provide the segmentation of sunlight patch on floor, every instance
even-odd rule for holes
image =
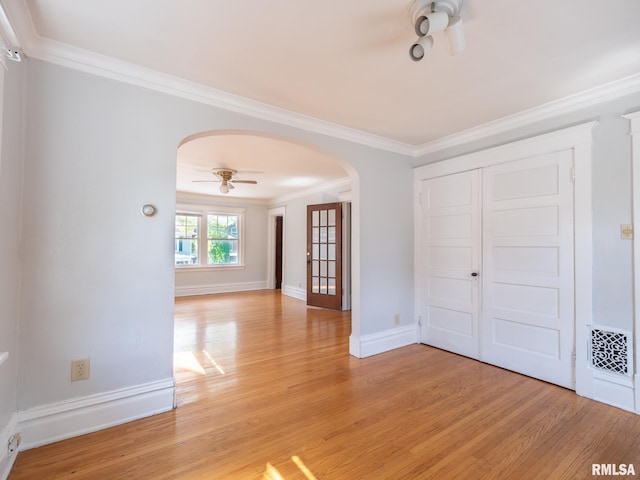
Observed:
[[[284,478],[280,473],[271,463],[267,463],[265,471],[263,475],[262,480],[285,480]],[[302,473],[303,473],[307,480],[318,480],[298,456],[292,456],[291,459]]]
[[[317,480],[315,476],[312,473],[306,466],[302,460],[297,456],[293,456],[292,458],[291,456],[292,461],[295,463],[305,476],[308,480]]]
[[[212,364],[218,371],[220,374],[225,375],[226,374],[222,367],[217,363],[214,359],[206,350],[202,350],[202,351]]]
[[[269,463],[267,463],[266,468],[266,469],[263,475],[262,480],[285,480],[282,476],[275,467],[274,467]]]
[[[186,370],[203,375],[207,375],[203,367],[191,351],[186,351],[184,352],[174,352],[174,370]]]

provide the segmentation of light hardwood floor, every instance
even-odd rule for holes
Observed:
[[[176,374],[179,406],[175,411],[20,453],[9,480],[32,479],[217,479],[316,480],[387,479],[591,479],[592,463],[632,464],[640,475],[640,416],[576,396],[574,392],[423,345],[414,345],[361,360],[348,355],[350,314],[305,307],[304,303],[270,291],[263,291],[176,299]]]

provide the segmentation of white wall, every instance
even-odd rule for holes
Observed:
[[[482,140],[426,155],[415,160],[415,165],[422,165],[495,146],[591,120],[598,120],[593,135],[592,195],[593,227],[593,319],[595,324],[631,330],[633,326],[632,271],[632,241],[620,239],[620,224],[632,223],[631,210],[631,149],[628,121],[620,116],[640,108],[640,95],[636,94],[555,118]]]
[[[182,192],[177,192],[177,203],[209,207],[244,208],[244,245],[243,268],[223,268],[215,271],[210,268],[202,270],[187,268],[176,268],[175,286],[177,295],[193,295],[231,291],[254,290],[266,288],[267,276],[267,204],[240,198],[189,194]]]
[[[24,261],[19,374],[19,410],[166,379],[172,376],[173,304],[174,282],[173,251],[176,151],[181,140],[194,133],[219,129],[236,129],[270,133],[314,145],[343,160],[356,178],[354,241],[359,246],[355,261],[360,267],[360,288],[354,292],[354,335],[389,329],[396,312],[404,323],[413,317],[412,204],[410,160],[403,156],[223,110],[38,61],[27,60],[27,134],[29,138],[25,169],[23,251],[29,252]],[[91,380],[80,382],[69,382],[71,359],[91,357]],[[158,206],[157,215],[148,219],[140,214],[140,207],[147,202]]]
[[[14,418],[17,408],[18,328],[20,288],[20,245],[22,168],[24,139],[23,134],[23,104],[22,85],[23,65],[10,62],[10,69],[7,73],[0,64],[0,92],[4,92],[0,99],[0,117],[2,137],[0,141],[0,300],[0,354],[10,354],[0,366],[0,477],[2,477],[7,459],[6,440],[13,432]]]

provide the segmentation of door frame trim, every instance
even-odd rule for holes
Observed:
[[[561,150],[572,150],[574,159],[574,258],[581,261],[574,261],[575,287],[575,334],[574,343],[576,352],[575,373],[575,390],[577,394],[590,398],[594,398],[594,381],[592,371],[588,367],[587,341],[589,328],[592,322],[592,254],[593,250],[592,229],[592,191],[591,187],[593,130],[598,122],[593,121],[541,135],[426,165],[414,168],[414,253],[416,263],[421,261],[418,235],[421,230],[420,219],[420,183],[424,180],[490,166]],[[414,276],[416,324],[416,329],[420,331],[420,279],[416,272]]]
[[[640,110],[621,116],[629,121],[629,133],[631,138],[632,174],[632,222],[635,231],[636,226],[640,227]],[[638,332],[640,332],[640,231],[634,232],[633,239],[633,265],[632,263],[634,308],[635,365],[640,365],[640,349],[638,346]],[[634,397],[634,408],[636,413],[640,413],[640,388],[635,388]],[[634,385],[640,385],[640,374],[635,373],[634,378]]]

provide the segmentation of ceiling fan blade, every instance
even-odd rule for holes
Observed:
[[[235,180],[230,180],[234,183],[255,184],[257,184],[257,181],[253,180],[237,180],[233,179]]]

